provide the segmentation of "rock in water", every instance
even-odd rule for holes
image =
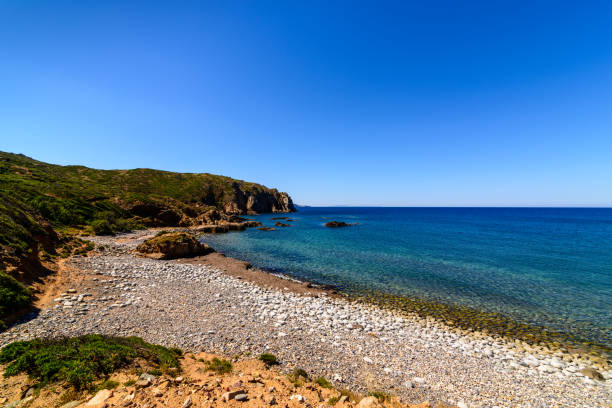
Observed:
[[[166,232],[145,241],[136,248],[136,251],[148,257],[159,259],[171,259],[204,255],[215,251],[209,246],[202,243],[192,234],[184,232]]]
[[[339,221],[330,221],[325,224],[326,227],[335,228],[342,227],[346,227],[354,225],[356,225],[355,223],[351,223],[351,224],[345,222]]]

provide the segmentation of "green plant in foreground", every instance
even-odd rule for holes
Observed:
[[[373,391],[369,393],[369,396],[372,396],[378,399],[378,401],[382,403],[383,402],[389,399],[389,394],[386,393],[381,391]]]
[[[305,381],[309,381],[310,379],[307,373],[304,369],[299,368],[295,368],[288,376],[288,378],[292,384],[296,387],[299,387],[303,385]]]
[[[31,295],[29,290],[15,279],[9,275],[1,271],[0,272],[0,330],[2,330],[5,325],[3,319],[10,315],[28,307],[31,301]]]
[[[323,388],[327,388],[329,389],[333,388],[332,384],[326,379],[323,377],[317,377],[314,382]]]
[[[113,389],[119,386],[119,382],[115,381],[109,379],[104,381],[97,385],[95,387],[93,391],[94,394],[101,390],[106,389]]]
[[[259,360],[263,362],[267,367],[270,367],[274,365],[278,365],[280,363],[279,362],[276,356],[272,354],[266,353],[260,355]]]
[[[8,363],[4,373],[5,377],[13,376],[24,372],[31,378],[44,385],[57,381],[66,381],[77,390],[91,388],[94,381],[108,376],[118,369],[129,366],[137,358],[141,358],[158,367],[163,371],[173,368],[180,368],[179,358],[181,354],[180,350],[147,343],[137,337],[109,337],[98,335],[88,335],[80,337],[48,340],[37,339],[12,343],[0,350],[0,364]]]
[[[231,363],[227,360],[214,357],[213,359],[205,362],[207,366],[207,370],[217,372],[215,373],[222,374],[231,372],[233,367]]]
[[[339,400],[341,398],[337,397],[330,397],[327,402],[330,406],[334,406]]]

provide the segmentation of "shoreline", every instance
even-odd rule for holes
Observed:
[[[490,338],[507,342],[511,347],[521,351],[533,351],[552,354],[558,351],[583,359],[588,359],[588,364],[595,365],[598,369],[607,370],[612,368],[612,348],[601,344],[586,341],[567,333],[549,330],[544,327],[526,323],[520,323],[508,315],[417,298],[413,298],[382,291],[373,291],[369,293],[348,293],[317,282],[304,281],[290,275],[278,274],[259,268],[252,268],[248,261],[230,257],[220,253],[215,253],[222,256],[225,262],[210,261],[209,256],[180,260],[186,263],[195,263],[202,262],[206,265],[223,268],[232,260],[239,264],[244,264],[249,271],[232,270],[233,276],[240,276],[253,282],[266,286],[271,276],[281,279],[270,287],[285,288],[301,294],[306,292],[301,286],[321,289],[312,292],[326,294],[387,309],[413,320],[427,322],[431,317],[445,329],[459,334],[477,338]],[[283,285],[282,281],[292,281],[299,283]],[[202,232],[190,230],[197,234]]]
[[[413,320],[373,305],[356,303],[342,296],[328,296],[325,290],[248,268],[245,262],[217,255],[226,266],[206,264],[204,259],[157,261],[135,256],[131,251],[151,230],[113,237],[92,237],[91,241],[108,248],[89,257],[73,257],[69,262],[74,276],[70,279],[77,293],[56,298],[55,306],[45,310],[32,320],[19,324],[0,334],[0,344],[38,336],[74,335],[89,332],[101,332],[117,335],[136,335],[156,343],[179,346],[188,350],[203,350],[228,355],[245,352],[272,352],[288,363],[285,368],[304,367],[328,378],[337,385],[363,391],[382,389],[396,394],[406,402],[439,401],[454,403],[465,401],[468,406],[485,404],[502,406],[531,405],[602,406],[612,403],[612,371],[603,371],[606,381],[594,381],[578,372],[587,365],[558,352],[550,354],[534,348],[520,353],[499,339],[483,337],[476,339],[445,327],[432,319]],[[268,285],[258,285],[254,280],[267,279]]]

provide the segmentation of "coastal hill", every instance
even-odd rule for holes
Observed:
[[[0,269],[27,269],[28,264],[37,263],[40,256],[53,256],[59,247],[71,241],[74,234],[84,232],[103,234],[148,227],[173,226],[189,227],[204,224],[242,221],[238,215],[272,212],[279,213],[296,211],[289,194],[257,184],[206,173],[178,173],[149,169],[117,170],[101,170],[78,166],[62,166],[41,162],[20,154],[0,152]]]

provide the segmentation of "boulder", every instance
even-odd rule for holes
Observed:
[[[590,367],[587,367],[580,370],[580,373],[590,378],[590,379],[602,381],[604,380],[604,378],[602,374],[596,370]]]
[[[356,407],[359,408],[376,408],[381,406],[377,398],[373,396],[369,396],[364,398],[358,403]]]
[[[292,225],[284,223],[283,223],[279,221],[278,220],[275,224],[275,226],[282,227],[289,227]]]
[[[171,259],[204,255],[215,251],[209,246],[202,243],[192,234],[184,232],[164,232],[141,243],[136,249],[136,251],[148,257],[159,259]]]

